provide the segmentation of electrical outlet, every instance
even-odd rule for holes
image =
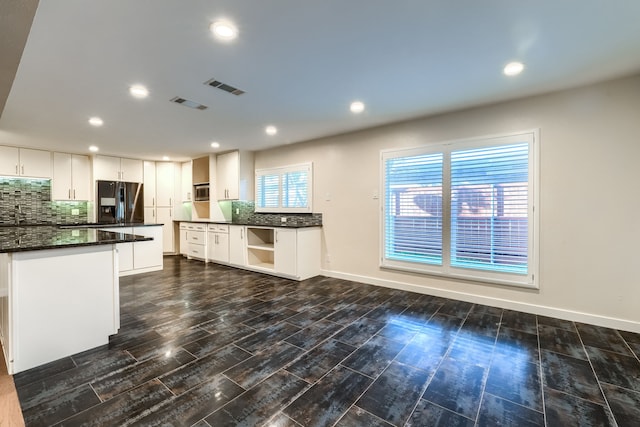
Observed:
[[[79,209],[71,209],[71,214],[75,216],[79,215]]]
[[[239,215],[240,211],[239,208],[236,208],[236,213],[235,211],[236,215]]]
[[[287,217],[281,217],[281,223],[286,223],[287,221]]]

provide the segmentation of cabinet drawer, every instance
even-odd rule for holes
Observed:
[[[191,231],[206,231],[207,227],[206,224],[187,224],[187,229]]]
[[[203,231],[189,231],[187,235],[187,241],[194,244],[205,245],[206,243],[205,236],[205,232]]]
[[[205,246],[197,244],[189,243],[187,247],[187,255],[190,257],[204,259],[206,254],[205,253]]]
[[[228,233],[229,231],[229,226],[224,224],[209,224],[208,227],[208,231],[211,232],[224,233]]]

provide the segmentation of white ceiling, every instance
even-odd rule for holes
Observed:
[[[508,0],[461,1],[439,0],[333,0],[311,1],[289,0],[217,0],[41,0],[0,124],[0,144],[12,144],[84,153],[92,143],[103,153],[159,160],[165,154],[178,161],[207,152],[239,148],[253,150],[303,141],[416,117],[547,92],[640,72],[640,0],[544,0],[527,2]],[[239,29],[239,39],[225,43],[216,40],[208,30],[210,22],[223,17],[233,21]],[[238,97],[202,84],[213,77],[247,92]],[[525,63],[525,72],[509,79],[500,72],[506,63],[515,60]],[[168,102],[176,95],[207,105],[208,110],[198,111]],[[138,83],[148,86],[151,95],[142,101],[128,95],[128,86]],[[356,99],[367,103],[365,112],[357,116],[349,112],[349,103]],[[98,129],[86,122],[92,116],[100,116],[106,124]],[[279,127],[278,135],[268,137],[263,130],[269,123]],[[220,149],[209,148],[210,141],[220,141]]]

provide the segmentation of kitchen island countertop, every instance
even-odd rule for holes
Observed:
[[[24,226],[4,227],[0,228],[0,253],[7,253],[38,250],[111,244],[152,240],[152,238],[129,234],[104,231],[93,228],[61,228],[57,226],[34,225],[30,226]]]

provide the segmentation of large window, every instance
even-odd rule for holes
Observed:
[[[256,212],[271,212],[275,213],[296,212],[308,213],[312,212],[312,163],[282,167],[276,168],[255,170],[256,182],[255,188]]]
[[[382,158],[383,192],[384,196],[382,234],[382,266],[455,277],[535,287],[536,259],[535,255],[537,222],[534,211],[536,172],[535,164],[537,143],[535,131],[520,134],[460,141],[405,150],[383,151]]]

